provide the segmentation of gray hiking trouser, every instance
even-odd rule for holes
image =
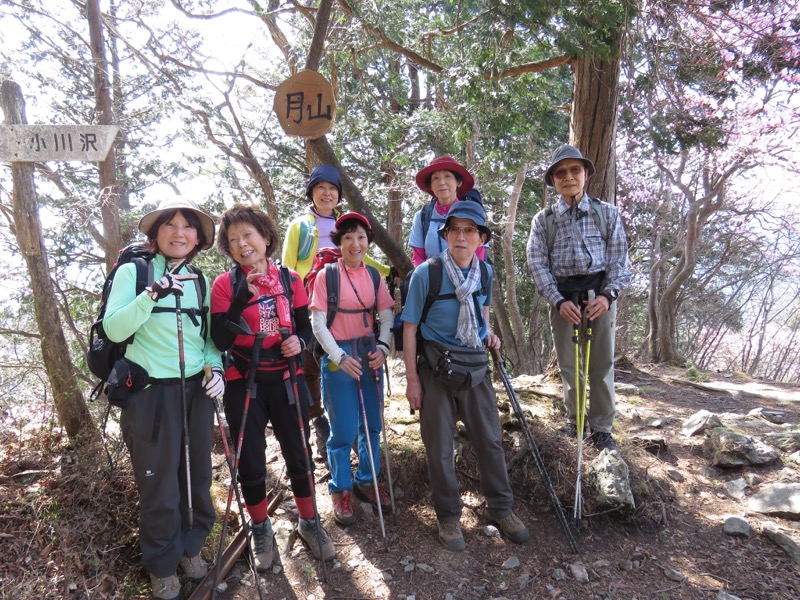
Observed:
[[[463,506],[455,469],[454,444],[455,423],[460,418],[467,431],[470,443],[476,454],[480,473],[480,483],[488,508],[499,517],[509,514],[513,508],[513,496],[508,477],[495,393],[488,376],[476,387],[461,391],[453,391],[437,381],[430,368],[422,367],[418,370],[424,395],[420,415],[421,436],[425,446],[433,504],[438,520],[443,522],[456,521],[460,519]]]
[[[190,459],[190,475],[192,491],[193,527],[188,528],[188,506],[186,480],[186,464],[182,432],[182,416],[180,396],[180,384],[156,384],[133,394],[120,419],[124,439],[129,451],[140,500],[139,528],[142,563],[146,570],[157,577],[167,577],[175,573],[182,556],[196,556],[200,551],[215,521],[215,512],[210,493],[213,414],[213,402],[205,393],[201,386],[201,379],[186,382],[186,396]]]
[[[615,413],[614,369],[616,303],[612,303],[609,311],[593,321],[593,337],[590,350],[589,370],[588,421],[592,431],[611,432]],[[562,318],[556,309],[552,306],[549,313],[552,333],[562,379],[564,400],[568,421],[575,422],[576,410],[575,367],[575,345],[572,339],[573,333],[573,325]],[[580,376],[581,386],[583,386],[583,370],[581,367]]]

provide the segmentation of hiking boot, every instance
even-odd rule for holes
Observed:
[[[270,569],[273,561],[273,533],[270,520],[268,519],[258,524],[251,524],[251,532],[250,543],[255,563],[256,570],[261,571],[266,571]]]
[[[155,600],[180,600],[182,596],[181,593],[181,585],[177,575],[174,574],[163,578],[159,578],[150,573],[152,595]]]
[[[340,492],[335,492],[331,494],[334,514],[334,520],[341,525],[351,525],[355,520],[355,515],[353,509],[352,495],[350,490],[344,490]]]
[[[298,524],[298,534],[303,539],[310,549],[315,558],[327,561],[336,558],[336,554],[335,547],[324,528],[320,525],[320,534],[318,540],[316,520],[312,519],[309,520],[300,518]]]
[[[459,521],[450,521],[446,522],[438,521],[438,530],[439,540],[444,547],[451,551],[463,551],[465,548],[465,541],[462,534]]]
[[[513,543],[520,544],[529,539],[529,531],[522,521],[517,517],[513,511],[503,517],[499,517],[487,509],[485,513],[486,518],[497,525],[502,531]]]
[[[377,508],[377,503],[375,497],[375,490],[373,484],[357,484],[354,489],[356,497],[365,502],[369,502],[373,507]],[[379,484],[378,487],[378,494],[380,501],[381,508],[384,513],[392,511],[392,506],[391,499],[385,488]]]
[[[204,578],[208,572],[208,563],[202,559],[199,553],[197,556],[191,557],[183,556],[180,560],[180,566],[185,575],[191,580],[200,580]]]
[[[615,450],[617,447],[615,440],[610,432],[596,431],[598,432],[593,432],[589,439],[590,442],[600,451],[607,449],[610,450]]]
[[[312,423],[315,435],[316,445],[318,455],[321,460],[326,463],[328,462],[327,451],[327,440],[330,435],[330,425],[327,418],[324,414],[312,420]]]

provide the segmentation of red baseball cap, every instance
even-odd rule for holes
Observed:
[[[350,220],[355,220],[361,223],[365,228],[367,232],[371,232],[371,225],[367,217],[356,212],[347,212],[337,219],[335,223],[335,228],[338,230],[345,221]]]

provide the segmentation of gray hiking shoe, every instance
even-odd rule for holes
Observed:
[[[183,556],[180,560],[180,567],[186,576],[191,580],[200,580],[204,578],[208,572],[208,563],[199,555],[192,557]]]
[[[179,600],[182,598],[181,591],[181,585],[177,575],[174,574],[167,577],[159,578],[150,573],[151,589],[154,600]]]
[[[257,524],[251,524],[251,532],[250,543],[252,550],[255,566],[258,571],[265,571],[270,569],[273,561],[273,533],[270,521],[267,518],[264,522]]]
[[[450,521],[446,522],[438,521],[438,527],[439,539],[442,545],[447,549],[451,551],[463,551],[465,548],[465,541],[462,534],[459,521]]]
[[[309,520],[300,518],[298,524],[298,534],[308,546],[315,558],[327,561],[336,558],[336,551],[333,543],[324,528],[320,525],[319,539],[318,536],[315,518]]]
[[[502,517],[498,517],[491,511],[487,509],[485,515],[488,520],[496,524],[511,541],[517,544],[521,544],[529,539],[529,531],[522,521],[517,517],[513,511]]]

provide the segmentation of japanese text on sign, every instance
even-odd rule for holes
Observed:
[[[0,125],[0,161],[20,162],[71,161],[90,161],[99,162],[104,160],[112,147],[119,128],[113,125],[18,125]]]
[[[336,102],[332,86],[322,75],[315,71],[305,70],[292,76],[279,85],[276,91],[273,109],[284,131],[289,135],[312,139],[318,138],[330,131],[335,120]]]

